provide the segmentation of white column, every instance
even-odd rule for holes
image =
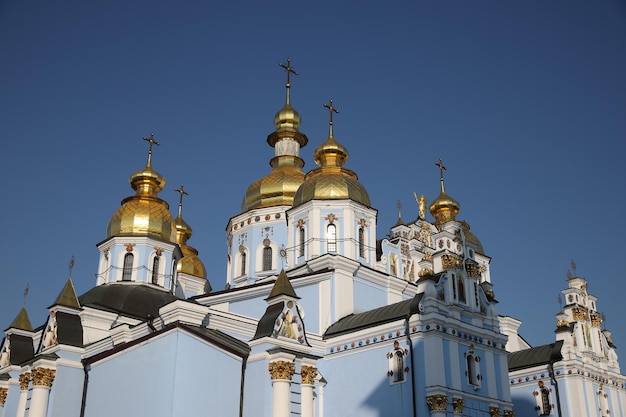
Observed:
[[[24,417],[25,415],[28,390],[31,376],[30,372],[25,372],[19,376],[20,390],[20,396],[18,400],[17,410],[16,417]]]
[[[28,417],[46,417],[50,390],[56,373],[56,371],[52,369],[39,367],[34,369],[32,373],[33,381],[33,387]]]
[[[314,402],[313,391],[315,379],[318,373],[317,369],[312,366],[302,365],[301,368],[301,416],[304,417],[314,417]]]
[[[291,378],[295,370],[295,366],[293,362],[283,361],[275,361],[269,363],[269,370],[272,380],[272,389],[273,393],[272,398],[272,417],[290,417],[290,390]]]

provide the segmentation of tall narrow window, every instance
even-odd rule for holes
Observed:
[[[331,252],[336,252],[337,248],[336,233],[336,226],[333,224],[329,224],[327,228],[327,239],[328,251]]]
[[[364,228],[360,226],[358,233],[359,254],[359,256],[364,258],[365,256],[365,251],[364,232]]]
[[[263,271],[267,271],[272,269],[272,262],[273,252],[271,247],[267,246],[263,248]]]
[[[160,257],[159,256],[155,256],[153,260],[152,271],[152,283],[154,284],[158,284],[158,275],[159,269]]]
[[[462,277],[459,277],[457,281],[457,283],[459,302],[466,302],[466,298],[464,286]]]
[[[394,352],[394,359],[395,371],[393,376],[394,378],[394,382],[400,382],[404,381],[404,352],[397,348]]]
[[[132,253],[127,253],[124,258],[124,262],[122,278],[123,281],[130,281],[132,276],[132,270],[133,266],[134,256]]]
[[[467,358],[467,365],[468,379],[469,383],[475,385],[476,383],[476,378],[474,366],[474,356],[472,355],[468,355]]]
[[[240,254],[241,258],[240,273],[241,276],[244,276],[246,273],[246,254],[245,252],[241,252]]]
[[[305,232],[304,227],[300,227],[299,230],[299,256],[301,257],[305,255]]]
[[[541,388],[541,414],[539,415],[550,415],[551,411],[550,394],[548,389],[544,387],[545,388]]]

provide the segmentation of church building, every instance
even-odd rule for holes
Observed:
[[[24,307],[5,332],[0,359],[0,417],[249,416],[279,417],[396,416],[416,417],[556,415],[553,381],[558,380],[563,415],[577,416],[572,410],[595,401],[613,417],[623,417],[625,387],[610,336],[599,329],[594,297],[586,293],[586,281],[573,277],[564,293],[567,303],[559,318],[556,343],[531,352],[532,358],[509,356],[506,345],[515,339],[520,354],[530,349],[517,340],[515,320],[499,317],[488,255],[467,221],[459,219],[460,204],[447,193],[454,188],[454,181],[445,182],[443,161],[438,161],[440,193],[429,206],[426,196],[416,194],[416,218],[406,222],[400,217],[390,230],[377,231],[377,212],[357,174],[348,167],[348,150],[334,132],[337,110],[332,100],[324,106],[329,116],[328,137],[311,140],[316,168],[305,173],[301,153],[310,141],[300,129],[301,117],[291,103],[291,77],[296,73],[287,60],[286,101],[274,118],[275,130],[266,137],[273,152],[271,171],[243,190],[242,210],[226,220],[227,270],[225,290],[212,290],[199,252],[189,244],[193,229],[182,219],[184,188],[180,186],[176,218],[161,195],[166,179],[156,171],[159,159],[154,136],[145,139],[149,148],[146,165],[129,177],[134,194],[124,199],[109,221],[106,236],[97,246],[99,257],[93,289],[77,296],[70,276],[51,303],[47,321],[33,326]],[[531,403],[531,413],[526,413],[525,403]],[[543,389],[550,389],[544,402]]]

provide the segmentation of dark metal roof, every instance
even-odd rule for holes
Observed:
[[[264,314],[260,320],[257,326],[256,332],[252,340],[259,339],[257,338],[272,336],[276,319],[277,319],[283,310],[284,306],[284,302],[280,302],[268,306]]]
[[[533,348],[523,350],[511,353],[508,356],[508,363],[509,371],[513,371],[532,367],[562,360],[561,349],[563,344],[563,340],[554,343]]]
[[[418,306],[424,293],[420,293],[413,298],[362,313],[348,315],[335,323],[328,328],[324,335],[324,339],[326,339],[343,334],[405,318],[419,312]]]
[[[159,313],[159,308],[179,298],[167,291],[144,284],[134,283],[110,283],[95,287],[79,297],[80,304],[84,307],[88,306],[99,309],[112,311],[140,319],[146,319],[150,317],[157,317]]]

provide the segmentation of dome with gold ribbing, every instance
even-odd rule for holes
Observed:
[[[301,122],[301,118],[298,112],[290,105],[290,74],[298,75],[293,69],[288,58],[287,64],[278,64],[287,71],[286,96],[285,105],[276,113],[274,121],[276,130],[267,137],[268,144],[275,149],[275,156],[270,160],[271,172],[265,176],[257,180],[248,187],[244,196],[241,207],[242,213],[257,208],[286,205],[291,207],[296,191],[305,178],[302,169],[304,162],[299,156],[300,148],[307,144],[308,138],[298,130]]]
[[[294,198],[294,207],[298,206],[312,200],[330,200],[349,199],[360,203],[371,208],[370,198],[365,188],[359,181],[356,173],[343,167],[348,158],[348,152],[346,148],[334,139],[332,116],[333,112],[338,113],[330,99],[330,104],[323,105],[330,111],[329,135],[326,141],[315,150],[314,158],[319,167],[309,172],[306,176],[304,181],[298,190]]]
[[[156,237],[173,243],[176,239],[175,234],[174,221],[169,211],[169,204],[157,196],[162,190],[166,182],[164,177],[152,169],[152,146],[159,143],[154,140],[154,134],[149,138],[144,138],[150,145],[146,167],[132,174],[129,181],[136,194],[122,200],[120,208],[115,213],[110,220],[107,227],[107,237],[136,235]]]
[[[178,214],[174,222],[176,231],[176,242],[181,249],[183,256],[177,263],[177,272],[187,274],[202,278],[206,278],[206,268],[198,256],[198,251],[194,248],[188,245],[187,242],[192,236],[192,228],[182,219],[182,201],[183,195],[188,195],[182,184],[180,188],[175,190],[180,194],[180,199],[178,209]]]

